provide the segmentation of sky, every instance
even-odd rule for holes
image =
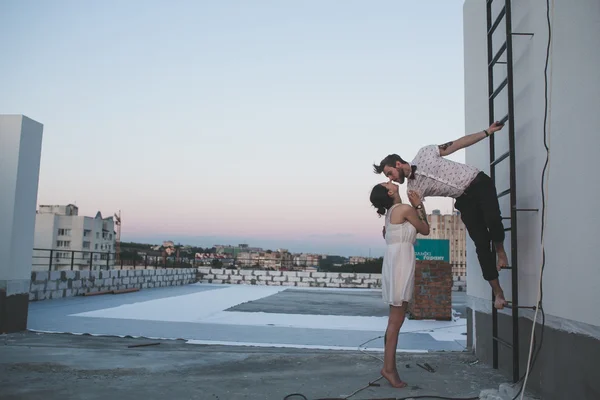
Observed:
[[[0,114],[23,114],[44,125],[38,196],[38,204],[77,204],[81,215],[93,216],[100,210],[105,217],[122,210],[122,240],[160,243],[165,240],[201,246],[244,243],[267,248],[345,255],[382,255],[385,245],[381,233],[383,223],[368,200],[372,186],[385,180],[372,172],[372,165],[393,152],[410,161],[421,146],[448,142],[469,133],[464,130],[462,0],[402,1],[398,0],[208,1],[81,1],[4,0],[0,2]],[[451,213],[451,199],[427,198],[425,207]],[[464,162],[464,150],[448,158]],[[400,191],[407,202],[405,184]]]

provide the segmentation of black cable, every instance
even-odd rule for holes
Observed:
[[[541,238],[541,243],[543,244],[545,225],[544,217],[546,212],[545,197],[546,196],[544,187],[546,171],[549,163],[549,147],[547,143],[547,130],[548,104],[548,77],[547,73],[548,67],[551,42],[551,33],[552,35],[550,16],[550,7],[549,0],[546,0],[546,7],[547,5],[546,15],[548,31],[548,38],[544,74],[545,89],[544,94],[545,103],[544,110],[543,141],[546,152],[546,158],[542,173],[541,185],[542,203]],[[528,360],[529,372],[533,370],[534,366],[542,347],[545,327],[545,313],[543,307],[543,276],[546,260],[545,249],[542,245],[542,261],[540,279],[540,297],[538,307],[542,314],[540,337],[540,341],[539,345],[534,351],[531,358]],[[516,400],[524,389],[523,384],[517,394],[512,400]],[[535,325],[537,321],[532,322],[534,333],[534,349],[536,340]]]

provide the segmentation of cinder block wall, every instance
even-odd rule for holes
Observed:
[[[345,288],[381,288],[381,274],[357,273],[306,272],[284,271],[242,270],[216,269],[208,267],[200,267],[198,270],[199,281],[204,283],[264,285],[283,286],[312,287]]]
[[[97,292],[136,288],[140,289],[148,288],[183,285],[197,282],[196,271],[195,267],[187,269],[126,270],[80,271],[73,271],[31,272],[30,301],[34,301],[74,296]]]

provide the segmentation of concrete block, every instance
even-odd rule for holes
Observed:
[[[46,271],[36,271],[35,274],[35,279],[33,279],[37,282],[43,281],[47,281],[49,278],[49,273]]]
[[[63,296],[63,290],[57,290],[50,292],[50,297],[51,299],[55,299],[62,298]]]
[[[370,274],[370,279],[374,279],[381,280],[382,278],[382,274],[378,273],[380,274]]]
[[[29,301],[34,301],[36,300],[37,292],[31,292],[30,290],[29,295]]]
[[[338,288],[340,287],[340,283],[326,283],[325,286],[329,288]]]
[[[310,277],[311,275],[311,273],[309,272],[299,272],[301,271],[297,272],[297,276],[300,277]]]
[[[76,278],[76,273],[77,272],[73,271],[68,270],[70,271],[65,271],[66,279],[71,279],[71,280]]]
[[[217,269],[211,268],[210,273],[213,274],[222,274],[220,275],[224,274],[225,269]]]
[[[209,274],[211,269],[210,267],[200,267],[196,270],[200,273],[203,274]]]
[[[278,277],[274,277],[267,275],[261,275],[257,276],[258,280],[263,281],[271,281],[275,278],[279,278]]]
[[[130,283],[130,278],[126,277],[128,278],[122,278],[121,280],[121,284],[126,285]]]
[[[282,276],[282,271],[268,271],[268,275],[273,276]]]
[[[249,276],[253,274],[253,271],[251,270],[240,270],[239,273],[239,275],[244,276]]]
[[[330,278],[331,279],[336,279],[340,277],[340,273],[334,273],[328,272],[327,274],[326,272],[326,277]]]
[[[58,289],[58,282],[54,280],[50,280],[46,282],[45,289],[47,291],[53,291]]]
[[[253,273],[254,276],[260,276],[267,275],[267,271],[263,270],[254,270]]]
[[[300,278],[293,277],[281,276],[274,276],[272,280],[276,282],[283,282],[289,279],[297,279],[299,280]]]
[[[220,275],[216,275],[216,279],[226,280],[230,279],[230,275],[224,274],[218,274]]]
[[[298,282],[297,281],[296,286],[301,287],[310,287],[310,283],[304,282]]]
[[[287,277],[287,281],[290,282],[300,282],[302,278],[298,277]]]
[[[58,284],[58,288],[59,290],[63,290],[68,288],[68,282],[66,281],[59,281]]]
[[[282,286],[295,286],[296,284],[296,282],[282,282]]]
[[[83,280],[86,280],[90,278],[90,271],[79,271],[79,278]]]
[[[329,283],[330,281],[330,279],[328,278],[318,278],[317,277],[316,282],[321,283]]]
[[[51,270],[49,279],[55,281],[60,280],[61,276],[61,271],[52,271]]]
[[[282,271],[283,276],[299,276],[298,274],[302,273],[303,272],[289,271]]]
[[[46,283],[41,283],[35,284],[37,283],[31,283],[30,286],[30,292],[35,291],[35,292],[40,291],[44,291],[46,288]]]
[[[69,289],[66,289],[64,293],[64,297],[70,297],[74,296],[73,290]]]
[[[312,272],[311,275],[313,278],[324,278],[326,276],[325,273],[321,272]]]

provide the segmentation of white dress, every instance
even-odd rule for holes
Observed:
[[[403,301],[411,302],[414,290],[415,256],[414,245],[416,238],[417,232],[415,227],[411,223],[407,221],[401,224],[391,224],[390,217],[394,208],[401,204],[396,204],[389,209],[386,213],[385,220],[386,233],[385,238],[387,246],[383,261],[382,272],[382,297],[385,303],[396,306],[402,306]]]

